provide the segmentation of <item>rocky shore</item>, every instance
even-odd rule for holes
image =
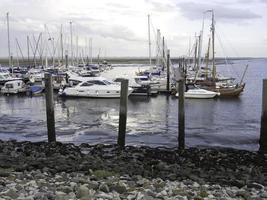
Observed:
[[[181,151],[173,149],[126,146],[123,151],[116,145],[94,145],[82,144],[78,146],[71,144],[53,143],[49,144],[44,142],[33,143],[29,142],[0,141],[0,199],[22,199],[26,200],[37,199],[43,200],[54,199],[59,200],[80,199],[84,200],[91,199],[126,199],[130,200],[174,199],[182,200],[191,199],[195,200],[214,199],[256,199],[267,199],[267,156],[242,150],[226,149],[205,149],[191,148]]]

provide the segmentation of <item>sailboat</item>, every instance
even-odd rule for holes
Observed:
[[[240,83],[235,83],[233,82],[233,78],[222,78],[218,75],[216,71],[215,58],[215,39],[214,37],[215,33],[214,12],[213,10],[211,10],[207,11],[212,13],[211,34],[212,57],[212,68],[210,71],[208,67],[209,61],[210,43],[210,39],[209,41],[208,48],[206,56],[206,65],[204,75],[205,76],[200,79],[195,78],[195,84],[197,84],[200,88],[220,93],[220,97],[235,97],[239,96],[244,89],[245,85],[243,82],[244,77],[248,67],[248,64],[246,67],[241,79]]]

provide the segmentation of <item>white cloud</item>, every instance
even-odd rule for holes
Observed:
[[[85,38],[93,37],[93,41],[95,49],[108,49],[109,55],[116,56],[147,56],[147,14],[151,14],[152,27],[151,30],[151,35],[153,42],[155,39],[155,33],[156,29],[160,29],[162,34],[174,55],[178,56],[187,52],[189,37],[193,38],[195,33],[200,32],[203,11],[214,8],[217,25],[222,27],[235,43],[237,49],[242,49],[244,56],[250,56],[266,54],[267,50],[266,44],[259,48],[259,46],[267,33],[266,23],[267,17],[265,13],[266,5],[264,0],[252,0],[248,3],[247,0],[204,0],[200,2],[199,0],[163,0],[101,0],[97,1],[79,0],[41,0],[0,0],[0,11],[3,15],[0,18],[0,37],[6,42],[6,30],[5,13],[10,12],[10,27],[12,48],[15,49],[15,38],[18,38],[24,51],[26,48],[26,43],[25,39],[27,35],[38,34],[44,31],[44,24],[46,24],[52,37],[57,38],[59,34],[60,25],[63,24],[64,34],[66,38],[70,37],[69,22],[73,20],[73,28],[74,36],[79,35],[79,45],[85,45]],[[0,48],[0,56],[7,56],[6,48]],[[242,41],[246,41],[246,43],[251,50],[245,49]],[[252,53],[251,49],[256,42],[254,50]],[[3,42],[3,46],[7,45]]]

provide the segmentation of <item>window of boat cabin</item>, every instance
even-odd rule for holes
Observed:
[[[90,82],[92,81],[88,81],[83,83],[82,82],[81,86],[91,86],[95,83]]]
[[[104,82],[99,80],[96,80],[95,79],[94,84],[99,85],[106,85]]]
[[[6,84],[6,88],[13,88],[13,84]]]

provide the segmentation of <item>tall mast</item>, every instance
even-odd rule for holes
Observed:
[[[90,62],[92,65],[92,52],[93,54],[92,49],[92,41],[93,43],[92,38],[90,38]]]
[[[196,34],[195,35],[195,40],[196,38],[195,43],[194,56],[194,62],[193,60],[194,66],[194,70],[196,70],[197,66],[197,58],[198,44],[198,40]]]
[[[76,57],[77,67],[79,63],[79,46],[78,35],[76,35]]]
[[[9,14],[7,11],[7,27],[8,41],[8,49],[9,63],[9,68],[12,64],[11,62],[11,58],[10,43],[10,39],[9,24]]]
[[[73,44],[72,31],[72,21],[70,21],[70,33],[71,47],[70,51],[71,49],[71,64],[73,67]]]
[[[160,48],[160,44],[161,36],[160,31],[161,30],[157,29],[157,43],[156,44],[157,48],[156,46],[157,52],[156,51],[157,58],[156,65],[159,66],[160,62],[160,54],[161,56]]]
[[[163,66],[163,70],[164,72],[165,64],[165,39],[163,35],[162,42],[162,54]]]
[[[30,65],[30,54],[29,56],[30,52],[29,40],[29,36],[27,34],[27,57],[28,65]]]
[[[217,78],[216,77],[216,73],[215,58],[215,39],[214,34],[215,36],[215,31],[214,16],[214,12],[215,11],[211,10],[212,14],[212,23],[211,27],[212,35],[212,71],[213,79]]]
[[[201,60],[201,56],[202,46],[203,38],[204,24],[204,17],[205,11],[203,14],[202,24],[202,28],[200,32],[199,40],[199,44],[198,57],[198,63],[197,61],[198,65],[197,63],[198,70],[200,68]]]
[[[198,52],[196,53],[198,53],[197,60],[197,66],[196,67],[198,72],[200,68],[201,58],[201,31],[199,36],[197,36],[198,38],[198,50],[197,48]]]
[[[209,59],[210,45],[210,37],[208,43],[208,48],[206,56],[206,78],[208,78],[208,69]]]
[[[148,37],[149,51],[149,63],[151,67],[151,47],[150,34],[150,15],[148,15]]]
[[[64,52],[63,47],[63,25],[61,24],[60,38],[61,53],[61,62],[63,63],[64,56],[63,53],[64,55],[63,50]]]

